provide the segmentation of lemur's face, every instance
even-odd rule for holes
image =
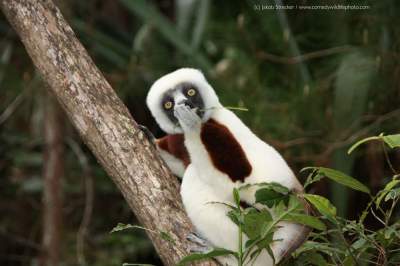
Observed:
[[[198,88],[194,85],[188,82],[184,82],[177,85],[172,89],[169,90],[164,94],[160,103],[161,107],[164,111],[170,121],[178,127],[179,125],[178,119],[174,113],[175,108],[180,105],[186,105],[201,118],[203,118],[205,110],[204,109],[204,102]]]
[[[208,83],[201,72],[195,69],[183,68],[168,74],[158,79],[151,87],[147,97],[147,104],[153,116],[156,120],[158,124],[167,134],[184,133],[178,120],[177,115],[184,113],[195,119],[197,115],[202,123],[206,122],[217,108],[221,107],[218,98],[213,89]]]

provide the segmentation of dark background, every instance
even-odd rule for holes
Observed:
[[[155,1],[111,0],[61,1],[57,4],[96,63],[138,122],[145,125],[159,137],[163,134],[155,123],[145,105],[145,96],[152,83],[161,76],[183,66],[201,68],[225,106],[246,107],[248,111],[235,111],[255,133],[280,151],[303,182],[306,176],[298,171],[305,166],[326,166],[341,170],[357,178],[375,191],[391,176],[379,143],[369,143],[350,156],[345,153],[351,144],[364,137],[381,133],[399,133],[400,108],[400,2],[395,0],[367,1],[283,1],[284,5],[368,5],[367,10],[257,10],[258,5],[274,4],[281,1],[259,1],[161,0]],[[18,37],[2,15],[0,21],[0,265],[38,265],[41,252],[41,239],[43,231],[43,166],[47,163],[44,157],[43,125],[45,121],[46,85],[42,82]],[[64,174],[60,175],[63,201],[60,217],[64,224],[61,230],[61,265],[78,265],[77,239],[85,207],[92,210],[84,239],[84,248],[80,250],[89,265],[120,265],[124,262],[161,264],[151,244],[142,230],[133,230],[110,234],[110,230],[119,222],[136,224],[136,220],[119,192],[81,141],[65,116],[61,120],[64,147],[63,162]],[[346,217],[357,217],[368,199],[326,181],[313,186],[310,192],[328,196]],[[394,167],[400,168],[400,152],[392,151],[389,155]],[[372,221],[367,224],[373,229],[378,226]],[[82,158],[88,159],[87,165],[82,165]]]

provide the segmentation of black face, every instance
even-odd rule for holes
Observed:
[[[197,88],[193,84],[187,83],[181,83],[174,88],[168,91],[164,96],[161,103],[164,110],[168,117],[173,123],[177,125],[178,121],[174,115],[174,111],[175,101],[174,96],[177,92],[181,92],[185,96],[186,100],[183,103],[193,109],[197,108],[196,112],[201,119],[204,114],[204,103],[200,94]]]

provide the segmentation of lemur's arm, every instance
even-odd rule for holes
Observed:
[[[170,169],[174,174],[180,178],[183,178],[184,173],[187,167],[190,163],[189,155],[184,145],[184,139],[182,134],[174,134],[172,135],[167,135],[163,137],[156,140],[156,146],[159,151],[161,156],[167,164]]]
[[[145,134],[151,142],[155,145],[161,156],[168,166],[174,175],[179,176],[177,177],[182,178],[188,164],[190,164],[190,161],[188,153],[184,145],[184,138],[182,134],[177,134],[167,135],[161,138],[156,139],[149,129],[142,125],[139,125],[139,127]]]

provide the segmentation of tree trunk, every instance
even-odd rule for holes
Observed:
[[[44,137],[45,143],[44,150],[43,177],[44,181],[43,198],[43,212],[42,235],[42,252],[40,260],[41,266],[58,266],[60,261],[62,217],[62,196],[61,181],[64,171],[64,164],[63,155],[64,151],[63,134],[62,113],[54,97],[45,91],[44,112]]]
[[[185,238],[193,229],[183,209],[179,194],[179,186],[177,180],[171,174],[143,133],[139,129],[126,108],[90,58],[70,27],[63,18],[60,12],[51,0],[0,0],[0,7],[19,35],[35,65],[56,96],[72,123],[79,132],[84,141],[89,147],[123,194],[130,207],[144,226],[152,230],[168,232],[174,240],[175,244],[160,238],[158,234],[148,234],[165,265],[175,265],[178,260],[188,253],[190,244]],[[201,265],[217,265],[212,262],[205,262]]]

